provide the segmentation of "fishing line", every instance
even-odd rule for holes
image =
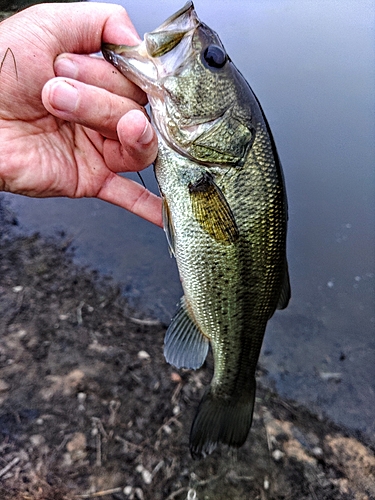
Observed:
[[[136,172],[138,176],[141,181],[142,184],[145,189],[147,189],[147,188],[143,179],[140,173],[138,172]]]

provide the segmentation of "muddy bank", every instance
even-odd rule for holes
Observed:
[[[16,216],[2,204],[0,213],[0,498],[7,500],[69,500],[81,498],[101,498],[105,500],[148,499],[307,499],[346,499],[367,500],[375,498],[375,459],[373,451],[364,441],[290,401],[281,400],[276,394],[259,387],[253,428],[245,446],[236,452],[220,449],[204,461],[192,461],[188,450],[188,436],[195,409],[212,372],[211,359],[200,371],[178,371],[165,363],[162,352],[165,325],[150,322],[136,311],[131,310],[114,283],[91,270],[80,268],[72,263],[73,242],[67,234],[48,242],[37,235],[26,237],[18,232]]]

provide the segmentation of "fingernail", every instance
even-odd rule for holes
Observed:
[[[51,93],[51,103],[54,108],[63,111],[72,112],[76,109],[78,101],[79,94],[76,88],[67,82],[63,81],[59,81],[52,86]]]
[[[78,68],[77,64],[68,57],[64,56],[61,56],[56,58],[54,65],[54,69],[57,76],[63,76],[76,79],[78,75]]]
[[[147,119],[146,120],[146,125],[144,130],[137,142],[141,144],[142,145],[146,145],[152,141],[153,137],[153,130],[151,125]]]

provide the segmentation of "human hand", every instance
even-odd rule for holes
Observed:
[[[138,183],[120,176],[119,172],[140,170],[152,163],[157,153],[157,141],[156,134],[146,118],[142,107],[147,101],[145,93],[121,75],[107,61],[87,55],[99,51],[102,41],[130,45],[139,43],[139,38],[125,10],[116,4],[81,3],[37,5],[23,11],[2,22],[0,32],[0,190],[37,197],[65,196],[74,198],[95,197],[118,205],[156,224],[161,225],[161,200]]]

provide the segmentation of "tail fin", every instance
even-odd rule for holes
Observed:
[[[200,402],[195,418],[192,425],[190,436],[190,450],[193,458],[201,458],[210,454],[216,447],[220,443],[226,444],[232,447],[241,447],[246,440],[251,426],[254,406],[256,385],[254,380],[251,385],[250,390],[245,391],[245,394],[238,395],[225,398],[216,396],[210,386]]]

